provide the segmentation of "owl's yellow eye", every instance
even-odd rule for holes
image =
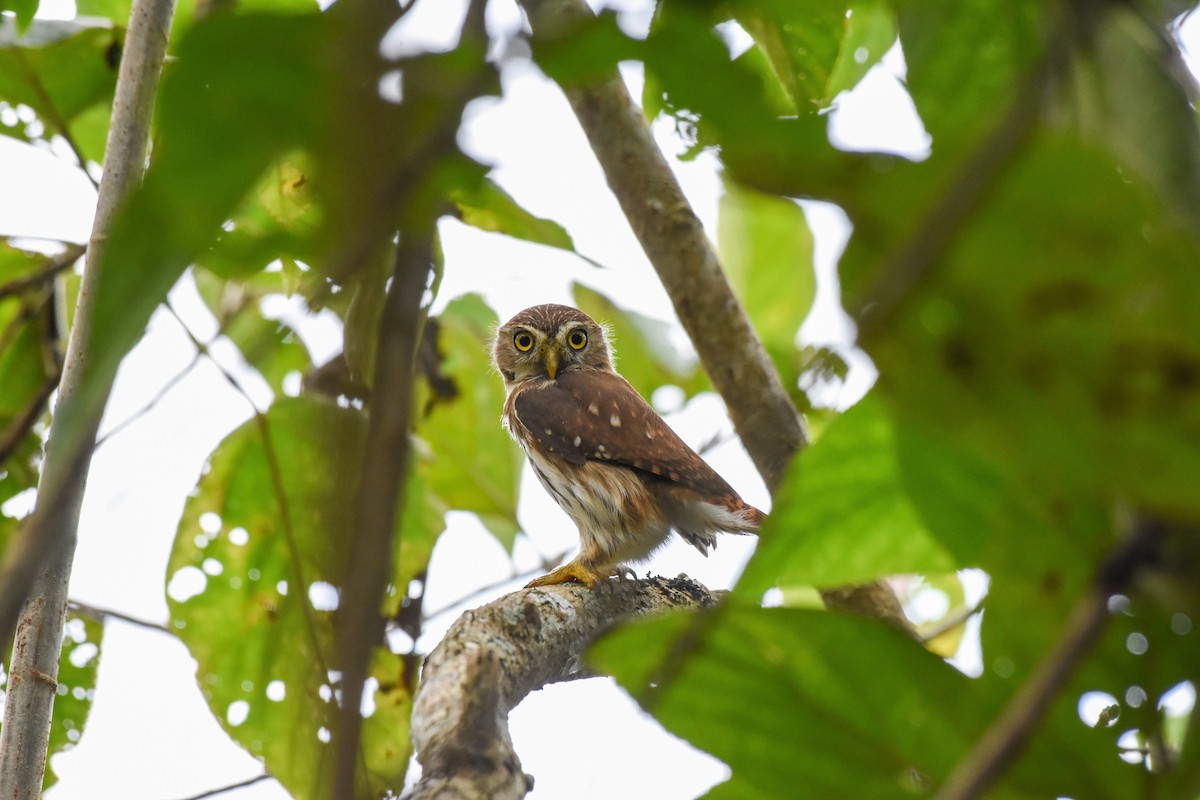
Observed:
[[[582,349],[587,343],[587,333],[582,329],[575,329],[568,335],[567,340],[569,346],[576,350]]]
[[[528,352],[533,347],[534,339],[530,333],[526,331],[518,331],[514,336],[513,342],[516,348],[522,352]]]

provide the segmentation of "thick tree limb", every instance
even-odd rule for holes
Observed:
[[[650,128],[618,74],[594,86],[563,89],[632,228],[671,299],[677,315],[696,348],[704,368],[724,400],[737,433],[771,492],[778,488],[788,462],[808,444],[807,429],[722,270],[717,255],[670,168],[653,139]],[[882,618],[911,633],[913,629],[891,590],[881,581],[857,587],[843,587],[821,594],[831,608]],[[553,35],[570,29],[592,14],[583,0],[521,0],[536,35]]]
[[[0,642],[6,642],[16,622],[16,629],[3,728],[0,732],[0,796],[8,800],[31,800],[41,795],[67,602],[67,587],[73,559],[80,510],[90,457],[103,409],[84,422],[83,443],[64,442],[52,429],[43,466],[36,510],[13,543],[0,578]],[[174,0],[134,0],[117,83],[102,179],[88,252],[88,266],[83,275],[59,390],[59,410],[79,402],[85,368],[91,356],[92,310],[99,278],[96,266],[117,208],[139,185],[144,168],[151,116],[175,5]]]
[[[405,797],[409,800],[514,800],[524,797],[532,786],[532,778],[523,772],[509,735],[506,716],[528,693],[547,684],[586,676],[581,667],[582,650],[599,634],[620,622],[670,610],[713,607],[717,598],[700,585],[682,576],[674,579],[655,578],[608,582],[603,590],[592,591],[575,584],[517,591],[460,617],[426,661],[414,702],[412,737],[423,771],[422,778]]]

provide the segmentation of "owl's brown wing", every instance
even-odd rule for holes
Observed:
[[[710,497],[738,498],[732,487],[679,437],[625,379],[614,373],[598,370],[571,370],[559,374],[558,379],[531,386],[514,397],[514,409],[519,422],[543,448],[576,464],[592,461],[607,462],[646,472]]]

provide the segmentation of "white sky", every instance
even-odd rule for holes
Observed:
[[[631,233],[561,93],[528,63],[513,62],[503,72],[504,99],[476,102],[460,139],[465,151],[494,166],[493,177],[528,209],[566,225],[581,252],[611,268],[600,272],[568,254],[480,232],[450,220],[441,226],[448,266],[438,305],[465,291],[482,291],[503,319],[536,302],[569,302],[568,284],[579,279],[632,309],[673,321],[669,302]],[[251,415],[246,404],[204,359],[156,408],[99,450],[92,466],[70,594],[75,600],[165,623],[164,571],[183,503],[209,453],[224,436]],[[262,767],[226,736],[210,713],[194,681],[195,664],[178,640],[117,621],[106,628],[95,704],[79,746],[53,759],[61,782],[46,795],[49,800],[110,798],[162,800],[181,798],[257,775]],[[729,774],[724,765],[666,733],[608,680],[589,680],[537,691],[511,714],[512,735],[526,771],[538,779],[531,799],[625,797],[634,785],[642,796],[669,800],[696,797]],[[48,153],[0,136],[0,234],[83,242],[89,233],[95,192],[79,170]],[[902,56],[895,50],[830,117],[830,135],[839,146],[924,156],[929,142],[897,77],[903,74]],[[470,515],[455,514],[433,557],[425,607],[439,609],[475,589],[511,576],[512,562]],[[195,353],[173,319],[160,312],[122,369],[106,415],[106,428],[137,412]],[[834,264],[849,232],[843,214],[829,205],[803,204],[817,236],[819,304],[801,332],[807,342],[849,342],[849,327],[835,300]],[[540,553],[556,553],[576,546],[575,529],[544,492],[528,479],[519,514],[531,541],[520,541],[514,555],[518,570],[531,569]],[[750,537],[727,537],[709,560],[681,542],[658,554],[648,568],[666,576],[685,572],[713,588],[729,587],[755,545]],[[387,41],[390,53],[442,47],[453,41],[465,0],[422,0]],[[673,167],[703,223],[715,239],[720,182],[715,158],[704,155]],[[727,442],[705,455],[750,502],[769,508],[768,495],[738,443]],[[702,395],[669,420],[695,446],[730,426],[718,398]],[[297,323],[319,362],[336,348],[337,329],[327,317],[305,320],[296,303],[278,302],[271,309]],[[176,306],[202,338],[216,328],[187,278],[171,294]],[[269,390],[244,369],[233,347],[215,349],[225,366],[245,378],[261,408],[269,402]],[[491,31],[512,31],[520,23],[514,2],[492,0],[488,17]],[[270,780],[225,796],[241,800],[288,797]],[[649,3],[628,0],[623,24],[636,31],[648,24]],[[420,643],[428,651],[456,615],[435,618]],[[847,401],[874,379],[870,366],[858,364]],[[73,0],[43,2],[43,16],[72,16]],[[681,152],[668,124],[654,128],[665,153]],[[568,704],[581,716],[565,736],[561,710]],[[1192,50],[1200,46],[1200,26],[1188,25],[1182,35]],[[639,97],[640,69],[623,70]],[[516,580],[475,604],[520,586]],[[982,592],[983,579],[973,578],[972,592]]]

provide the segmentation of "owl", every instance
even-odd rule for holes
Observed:
[[[625,379],[615,371],[605,330],[585,313],[567,306],[548,304],[529,307],[498,328],[492,357],[508,391],[501,421],[522,447],[539,481],[579,528],[580,552],[574,560],[527,584],[531,587],[577,581],[595,590],[624,563],[645,560],[674,532],[705,554],[715,546],[717,532],[756,533],[763,518],[762,512],[746,503],[699,455],[687,446]]]

